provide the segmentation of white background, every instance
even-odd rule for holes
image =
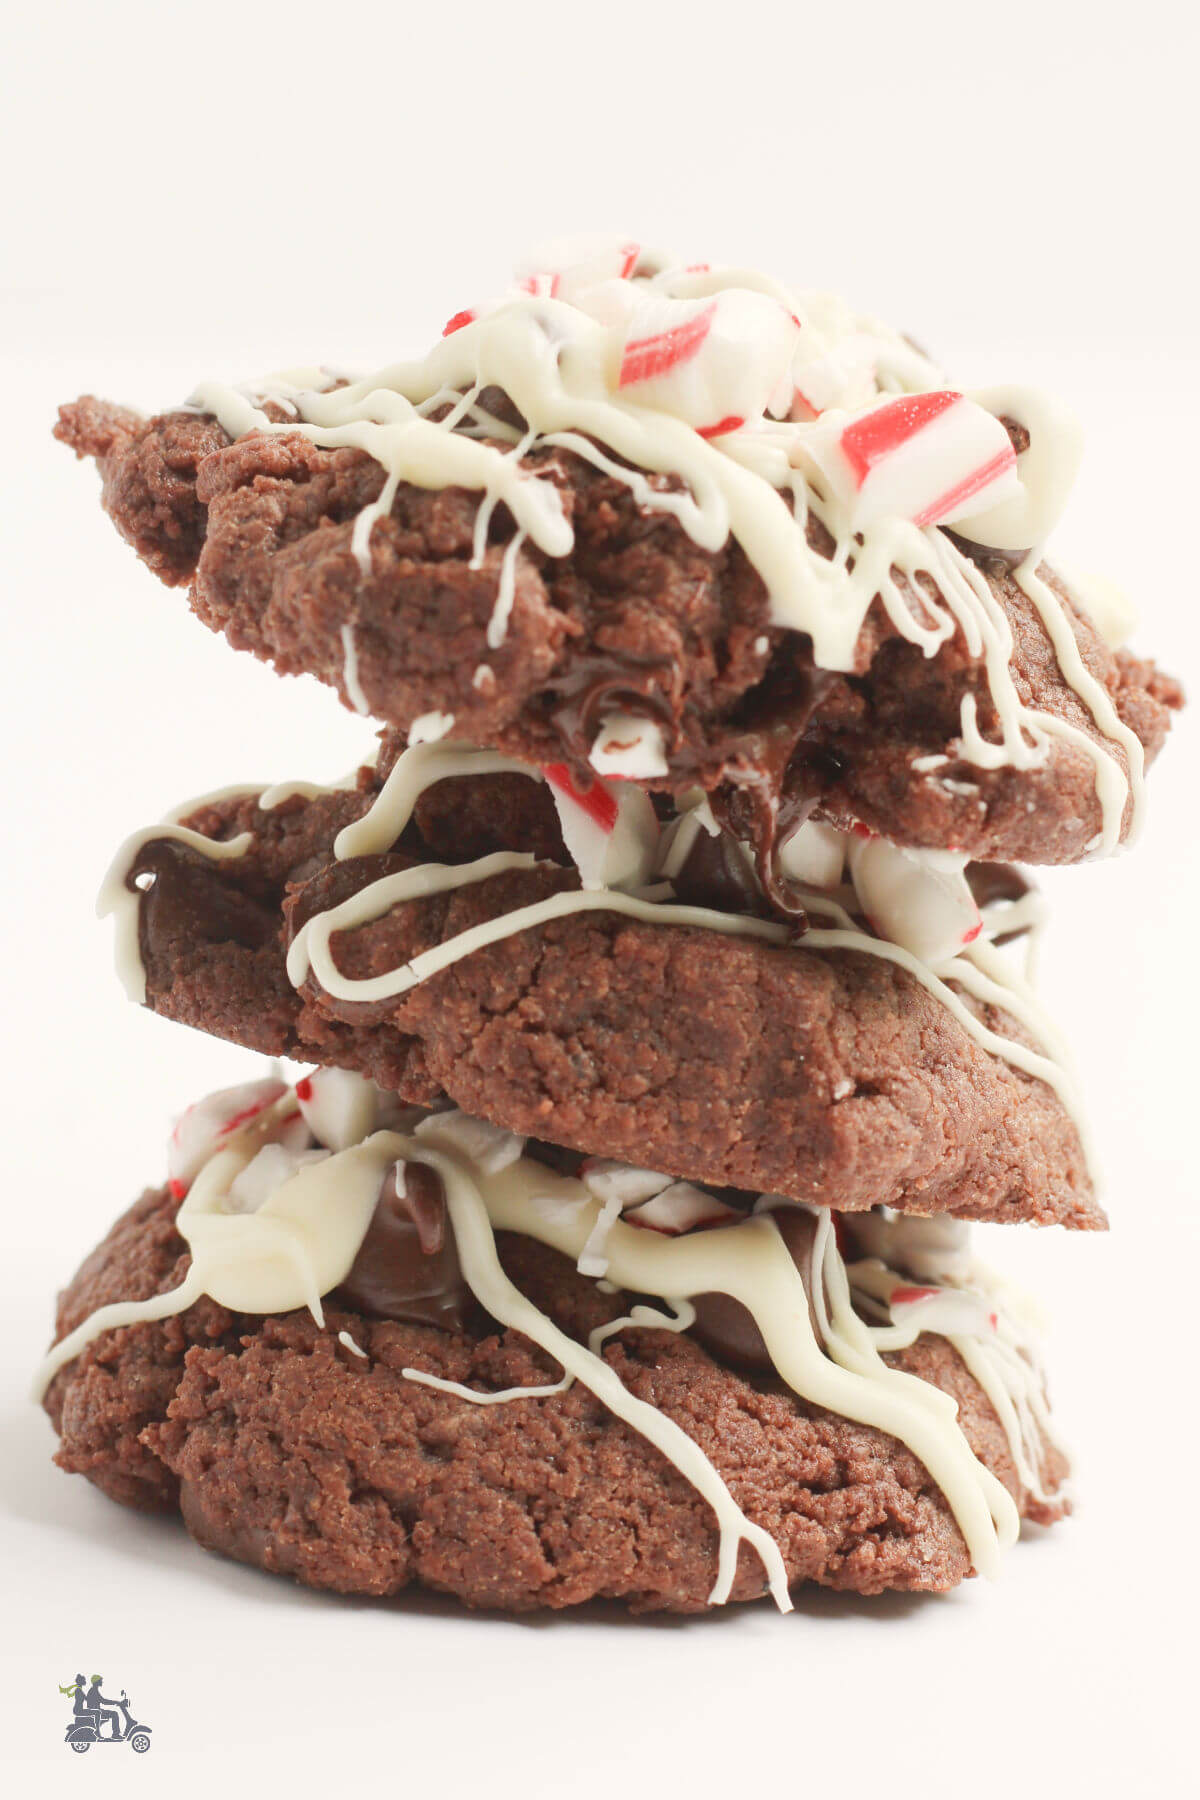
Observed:
[[[46,1791],[199,1790],[212,1775],[255,1790],[276,1776],[382,1782],[396,1792],[605,1795],[628,1791],[937,1795],[1186,1790],[1193,1728],[1197,1454],[1192,1342],[1196,1295],[1194,955],[1197,879],[1194,733],[1186,724],[1153,776],[1147,833],[1134,855],[1055,875],[1045,986],[1072,1028],[1108,1172],[1109,1239],[1009,1230],[996,1249],[1051,1305],[1054,1390],[1078,1452],[1082,1499],[1076,1519],[1012,1553],[1002,1582],[923,1602],[803,1598],[790,1619],[757,1607],[684,1623],[472,1618],[433,1604],[364,1605],[320,1597],[201,1555],[175,1526],[130,1515],[52,1467],[50,1427],[23,1397],[59,1285],[136,1190],[159,1175],[168,1116],[200,1091],[249,1074],[247,1056],[130,1009],[117,988],[92,895],[117,840],[182,797],[232,781],[336,774],[360,756],[366,733],[326,692],[235,656],[133,560],[99,512],[96,479],[48,437],[56,403],[89,389],[154,410],[206,375],[248,376],[296,361],[372,366],[424,346],[451,312],[496,288],[520,248],[565,230],[618,228],[701,259],[757,263],[803,286],[833,286],[913,332],[969,384],[1008,379],[1054,385],[1083,415],[1090,451],[1060,543],[1064,556],[1125,584],[1144,616],[1139,641],[1183,674],[1197,666],[1196,497],[1195,10],[1151,0],[1132,9],[1015,4],[578,5],[166,5],[26,7],[6,26],[3,273],[3,734],[8,798],[4,1009],[6,1126],[3,1525],[7,1561],[3,1755]],[[114,1747],[71,1758],[56,1686],[96,1667],[156,1729],[149,1756]]]

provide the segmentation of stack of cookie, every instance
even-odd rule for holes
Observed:
[[[600,1596],[681,1612],[816,1581],[847,1590],[942,1589],[994,1566],[1024,1518],[1052,1522],[1070,1507],[1028,1308],[972,1256],[969,1219],[1103,1228],[1067,1057],[1027,978],[1042,907],[1016,862],[1070,862],[1116,849],[1137,827],[1142,775],[1181,699],[1173,682],[1123,650],[1120,603],[1066,582],[1041,560],[1079,459],[1073,422],[1046,398],[1016,387],[963,395],[907,339],[825,297],[793,293],[758,273],[681,265],[622,240],[576,240],[539,253],[500,300],[456,314],[429,355],[361,381],[305,369],[242,388],[204,384],[185,407],[149,420],[89,398],[63,409],[58,436],[100,465],[106,509],[145,562],[236,647],[323,680],[382,727],[374,757],[346,781],[227,791],[182,807],[123,846],[104,890],[128,992],[154,1011],[308,1070],[270,1073],[187,1109],[169,1140],[166,1178],[121,1219],[65,1292],[43,1378],[62,1463],[128,1504],[179,1509],[198,1542],[320,1587],[382,1596],[416,1581],[486,1607],[560,1607]]]

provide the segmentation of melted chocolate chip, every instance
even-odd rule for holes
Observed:
[[[771,907],[803,930],[807,921],[798,888],[778,869],[777,848],[814,810],[830,775],[827,763],[814,753],[805,735],[836,677],[814,664],[810,639],[798,639],[786,664],[778,662],[756,695],[756,707],[762,722],[746,741],[746,771],[722,794],[713,796],[714,809],[736,837],[753,842],[759,883]]]
[[[729,913],[763,913],[767,910],[747,858],[738,841],[724,829],[715,837],[702,828],[697,831],[684,863],[672,878],[676,899],[681,903]]]
[[[982,544],[968,537],[951,527],[944,527],[946,534],[967,557],[992,579],[1001,579],[1010,574],[1025,561],[1032,546],[1014,550],[1007,550]]]
[[[166,949],[180,940],[191,944],[231,942],[247,949],[259,949],[278,934],[278,916],[273,906],[248,894],[235,885],[223,865],[172,839],[150,840],[139,853],[129,874],[128,885],[141,891],[139,910],[139,937],[143,962],[148,962],[159,947]]]
[[[1019,456],[1027,450],[1031,442],[1031,435],[1027,427],[1014,418],[1008,415],[1001,415],[999,421],[1007,432],[1015,454]]]
[[[750,1310],[740,1302],[721,1292],[700,1294],[692,1301],[697,1315],[691,1333],[719,1360],[738,1368],[773,1373],[774,1367],[762,1336]],[[782,1207],[771,1214],[808,1290],[815,1222],[811,1215],[796,1208]]]
[[[337,1292],[346,1305],[368,1316],[434,1325],[447,1330],[463,1330],[473,1301],[462,1277],[440,1176],[426,1164],[411,1161],[396,1165],[384,1181],[373,1217],[351,1269]]]

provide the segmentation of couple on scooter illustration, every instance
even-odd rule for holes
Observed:
[[[73,1721],[67,1726],[66,1739],[74,1751],[82,1753],[93,1743],[129,1742],[136,1753],[149,1749],[149,1727],[138,1724],[131,1715],[127,1694],[122,1690],[119,1700],[103,1696],[101,1685],[104,1677],[100,1674],[93,1675],[90,1686],[85,1687],[85,1677],[77,1673],[73,1686],[60,1690],[73,1696]]]

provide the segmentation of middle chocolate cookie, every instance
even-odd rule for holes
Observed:
[[[789,880],[786,915],[761,889],[738,840],[689,818],[639,820],[654,841],[645,864],[623,890],[587,884],[600,791],[584,795],[456,745],[422,744],[342,788],[240,792],[197,805],[187,819],[138,834],[117,860],[108,894],[121,919],[129,987],[155,1011],[260,1051],[357,1069],[413,1102],[450,1101],[509,1130],[724,1186],[747,1187],[851,1212],[882,1204],[917,1213],[1102,1227],[1071,1105],[1070,1081],[1017,976],[1004,977],[995,944],[1017,924],[1019,886],[992,880],[960,943],[925,960],[865,922],[884,914],[903,938],[907,879],[924,882],[958,931],[952,876],[905,858],[897,876],[886,842],[840,848],[824,827],[807,856],[826,884]],[[625,824],[598,835],[606,855]],[[632,789],[619,805],[650,804]]]

